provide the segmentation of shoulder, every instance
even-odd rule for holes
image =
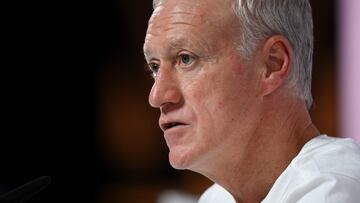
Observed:
[[[332,174],[336,175],[340,177],[347,176],[360,182],[360,146],[358,145],[352,140],[348,138],[338,138],[330,137],[323,135],[312,140],[306,144],[299,154],[294,160],[294,165],[300,169],[304,174],[309,176],[321,174]]]
[[[335,138],[324,136],[319,136],[306,144],[295,159],[290,164],[286,170],[281,175],[275,183],[265,200],[275,200],[279,202],[357,202],[360,198],[360,147],[350,139]]]
[[[292,202],[307,203],[305,202],[334,203],[340,202],[347,203],[357,203],[360,198],[360,181],[351,177],[343,175],[338,174],[326,173],[321,173],[313,177],[306,180],[302,183],[290,189],[289,190],[284,197],[284,202]]]
[[[225,203],[235,203],[235,201],[230,193],[224,189],[224,188],[217,184],[214,184],[205,191],[201,196],[198,203],[220,203],[218,202]]]

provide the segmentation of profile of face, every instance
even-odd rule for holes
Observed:
[[[259,119],[258,112],[261,101],[259,80],[260,74],[256,68],[256,62],[245,62],[239,53],[236,42],[239,35],[239,21],[231,11],[231,0],[218,1],[212,0],[193,1],[189,0],[167,0],[155,9],[150,20],[145,40],[144,49],[145,56],[154,77],[154,82],[149,97],[149,102],[152,107],[159,108],[161,113],[159,120],[160,127],[163,131],[166,142],[170,150],[169,159],[172,166],[178,169],[188,169],[199,172],[206,170],[218,161],[225,161],[226,156],[242,156],[230,152],[237,152],[252,140],[251,136]]]

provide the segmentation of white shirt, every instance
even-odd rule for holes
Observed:
[[[328,137],[324,134],[313,139],[306,143],[299,153],[292,161],[275,182],[273,186],[266,197],[262,202],[265,203],[292,203],[296,202],[305,203],[310,203],[314,202],[319,203],[360,203],[360,147],[350,139]],[[213,184],[200,198],[199,203],[236,203],[232,195],[219,185]]]

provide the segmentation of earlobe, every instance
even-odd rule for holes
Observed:
[[[266,41],[263,47],[264,64],[264,68],[265,68],[262,80],[263,80],[263,96],[269,95],[277,89],[283,84],[289,73],[291,66],[292,55],[291,54],[291,48],[290,44],[286,38],[282,36],[273,36]]]

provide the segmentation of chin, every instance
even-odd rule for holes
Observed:
[[[191,150],[186,150],[178,148],[175,147],[174,149],[170,149],[169,156],[169,161],[171,166],[176,169],[182,170],[186,169],[190,169],[191,167],[194,163],[194,157],[191,152]]]

